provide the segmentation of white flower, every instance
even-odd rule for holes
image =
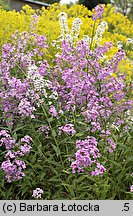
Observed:
[[[65,12],[61,12],[58,16],[59,16],[59,21],[61,33],[63,35],[67,33],[68,31],[68,27],[67,18],[67,14]]]
[[[38,188],[37,187],[34,191],[33,189],[33,193],[32,197],[37,198],[41,198],[41,197],[44,192],[42,189]]]
[[[91,44],[92,40],[92,38],[87,35],[84,35],[83,38],[83,40],[87,42],[89,44]]]
[[[94,37],[94,40],[97,45],[98,45],[101,40],[102,40],[102,36],[104,32],[108,25],[107,22],[103,21],[99,24],[99,25],[96,31],[96,33]]]
[[[132,44],[133,46],[133,38],[127,38],[127,45],[128,45]]]
[[[48,97],[51,98],[52,98],[56,100],[58,99],[58,95],[57,91],[55,91]]]
[[[76,18],[73,20],[71,32],[68,27],[67,17],[67,14],[65,12],[61,12],[58,16],[59,16],[59,21],[61,34],[59,38],[59,40],[53,41],[53,46],[55,46],[58,48],[61,48],[56,46],[59,44],[56,43],[61,42],[64,40],[68,40],[66,41],[73,43],[74,40],[77,39],[80,31],[80,26],[82,23],[81,19],[80,18]]]
[[[121,49],[123,45],[122,45],[121,41],[118,41],[116,44],[119,50],[120,49]]]
[[[82,23],[82,22],[80,18],[76,18],[73,20],[72,27],[70,34],[74,36],[74,37],[78,37],[80,30],[80,26]]]

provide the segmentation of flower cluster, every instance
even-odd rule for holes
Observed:
[[[107,148],[110,154],[111,153],[116,149],[116,144],[109,138],[107,138],[107,144],[110,146],[107,146]]]
[[[49,86],[49,81],[44,81],[43,77],[47,70],[49,66],[46,60],[43,62],[38,61],[39,66],[37,72],[36,69],[35,62],[32,56],[43,56],[47,47],[46,42],[46,38],[43,36],[39,36],[32,33],[30,34],[26,32],[20,33],[16,31],[12,37],[12,41],[13,45],[9,44],[5,44],[2,49],[2,60],[0,65],[1,73],[1,79],[3,84],[1,90],[0,94],[0,98],[2,102],[3,112],[4,118],[10,118],[10,124],[13,124],[14,116],[28,117],[35,118],[34,114],[37,105],[38,107],[43,100],[42,96],[40,98],[40,93],[44,97],[48,97],[45,88]],[[16,71],[17,75],[15,78],[14,71]],[[35,87],[31,89],[31,85]],[[27,74],[25,71],[28,69]],[[29,46],[32,49],[28,49]],[[14,42],[17,41],[17,43]]]
[[[57,117],[58,116],[55,106],[51,105],[49,111],[49,112],[53,117]]]
[[[25,175],[23,171],[25,168],[26,170],[26,165],[24,161],[20,160],[20,158],[30,152],[31,148],[31,146],[29,145],[32,140],[32,138],[31,137],[27,135],[21,139],[19,143],[16,142],[6,130],[1,130],[0,133],[1,138],[0,140],[0,144],[1,148],[3,146],[6,148],[7,152],[5,156],[6,160],[7,161],[2,162],[1,167],[6,174],[6,178],[9,183],[16,180],[23,178]]]
[[[31,118],[35,118],[35,116],[33,114],[34,111],[36,110],[34,106],[33,108],[27,98],[23,98],[20,102],[18,106],[18,113],[23,117],[30,116]]]
[[[31,20],[29,28],[31,29],[29,30],[36,31],[36,24],[37,26],[39,19],[38,21],[38,17],[37,14],[35,14],[31,16]]]
[[[41,198],[41,197],[44,192],[42,189],[38,188],[37,188],[34,190],[33,191],[32,197],[37,198],[37,199],[40,198]]]
[[[77,168],[78,172],[84,172],[86,169],[87,174],[91,174],[92,176],[96,176],[100,174],[100,175],[104,173],[106,170],[103,165],[102,165],[96,160],[100,157],[100,153],[97,147],[98,144],[96,139],[94,137],[90,136],[88,136],[87,139],[83,140],[77,140],[76,143],[76,148],[78,149],[76,153],[75,152],[76,159],[75,161],[71,163],[72,172],[75,173]],[[96,166],[96,168],[94,170],[90,171],[88,171],[91,166]]]
[[[59,21],[61,33],[62,36],[65,36],[65,34],[68,34],[68,30],[69,32],[68,27],[67,18],[67,14],[65,12],[61,12],[59,15]]]
[[[28,76],[27,77],[29,81],[30,85],[32,85],[34,87],[34,91],[33,88],[28,90],[27,96],[33,100],[31,101],[34,101],[38,107],[43,103],[44,103],[44,98],[47,98],[47,88],[50,88],[51,84],[52,83],[48,80],[46,80],[44,79],[45,67],[47,65],[42,65],[41,63],[41,66],[39,68],[34,65],[30,65],[27,72],[29,74],[27,74]],[[32,109],[36,110],[33,108],[32,108]]]
[[[102,163],[102,157],[101,148],[111,153],[115,151],[116,145],[111,136],[114,131],[112,125],[123,124],[123,115],[129,112],[132,107],[132,101],[127,99],[128,89],[125,82],[125,77],[121,75],[112,76],[118,70],[118,66],[121,60],[125,58],[125,51],[122,49],[117,50],[112,57],[106,61],[102,60],[114,45],[110,42],[106,42],[100,45],[98,45],[107,26],[105,21],[100,23],[94,35],[95,47],[89,45],[94,41],[90,38],[82,38],[81,40],[78,38],[81,22],[80,18],[76,18],[73,22],[71,32],[69,32],[67,22],[67,16],[64,12],[60,14],[61,37],[60,49],[57,55],[50,60],[49,56],[51,52],[47,44],[45,36],[26,32],[20,33],[16,32],[12,37],[12,43],[5,44],[2,49],[2,54],[0,66],[1,74],[1,82],[2,86],[0,92],[1,106],[4,122],[9,127],[7,120],[11,119],[10,124],[15,124],[19,117],[25,123],[25,117],[30,117],[29,121],[41,122],[37,128],[40,126],[39,131],[44,133],[48,139],[49,130],[54,125],[56,132],[51,134],[54,139],[50,139],[58,144],[55,138],[60,139],[64,136],[72,140],[71,142],[76,145],[76,153],[72,156],[73,160],[71,164],[72,172],[85,172],[93,176],[102,175],[106,170]],[[26,167],[25,162],[18,159],[31,151],[30,144],[31,138],[26,136],[18,143],[5,131],[1,131],[1,146],[5,145],[7,151],[6,158],[8,160],[2,163],[2,169],[6,172],[8,181],[9,182],[22,178],[24,175],[23,171]],[[103,12],[103,6],[99,5],[94,9],[93,20],[101,19]],[[42,192],[38,189],[33,192],[33,197],[41,197]],[[80,125],[80,124],[84,125],[84,131]],[[76,37],[76,43],[72,42]],[[61,136],[56,137],[55,133]]]
[[[98,19],[102,19],[102,17],[104,10],[104,6],[101,4],[100,4],[96,6],[92,15],[92,19],[95,21]]]
[[[72,28],[70,31],[68,27],[67,14],[65,12],[61,12],[59,15],[59,21],[61,34],[59,38],[59,40],[55,40],[53,44],[53,45],[56,44],[61,41],[62,42],[64,40],[66,40],[72,43],[75,41],[73,40],[77,40],[80,32],[80,27],[82,23],[82,22],[80,18],[75,18],[72,23]]]
[[[78,38],[80,31],[80,26],[82,23],[81,19],[79,18],[75,18],[72,24],[71,34],[74,38]]]
[[[106,28],[107,28],[108,25],[107,22],[103,21],[99,24],[94,37],[94,40],[97,45],[99,44],[100,41],[101,43],[103,33],[104,33]]]
[[[59,127],[59,135],[63,132],[64,132],[69,135],[72,135],[76,133],[75,128],[74,130],[74,125],[72,124],[66,124],[66,125]]]
[[[22,12],[17,12],[13,11],[7,12],[0,9],[0,24],[1,28],[0,35],[1,40],[0,41],[0,48],[4,44],[8,42],[11,35],[17,30],[21,31],[19,32],[27,31],[31,33],[31,22],[35,23],[34,27],[37,26],[36,33],[40,35],[45,35],[50,43],[49,44],[53,42],[53,40],[57,40],[60,34],[60,30],[58,22],[58,15],[63,11],[67,13],[68,27],[73,17],[79,17],[82,21],[82,28],[80,29],[80,33],[79,38],[81,39],[85,34],[87,39],[91,40],[91,36],[90,34],[92,31],[93,21],[90,17],[92,14],[92,12],[82,5],[72,5],[69,9],[59,4],[54,5],[49,7],[49,9],[43,9],[39,13],[34,10],[27,5],[23,7]],[[132,40],[133,30],[132,23],[127,17],[120,13],[116,12],[115,8],[108,4],[106,4],[104,10],[105,10],[103,14],[103,20],[107,22],[109,31],[105,31],[103,35],[103,40],[100,42],[102,43],[106,41],[110,41],[115,44],[116,44],[118,40],[124,44],[128,40],[128,36]],[[120,62],[119,67],[120,65],[120,71],[125,74],[129,82],[132,78],[132,63],[131,59],[133,58],[132,43],[129,43],[129,46],[125,47],[124,45],[124,49],[126,49],[129,58],[127,58]],[[107,57],[108,57],[116,52],[116,46],[108,53]],[[52,59],[54,54],[53,49],[51,53],[52,55],[50,58]],[[97,24],[101,20],[97,19]],[[21,46],[24,43],[20,43]],[[37,51],[35,48],[35,54]]]
[[[42,126],[37,130],[40,132],[44,133],[46,136],[47,138],[50,130],[50,128],[46,125],[44,125]]]
[[[9,134],[6,130],[1,130],[0,133],[1,138],[2,137],[0,141],[0,146],[5,145],[6,149],[9,150],[14,147],[14,146],[16,142],[15,141]]]

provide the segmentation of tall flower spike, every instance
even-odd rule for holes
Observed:
[[[67,18],[67,14],[65,12],[61,12],[58,16],[59,16],[59,21],[61,33],[62,37],[63,36],[68,33],[68,27]]]
[[[94,9],[94,13],[92,14],[92,18],[95,22],[97,19],[102,19],[102,17],[104,10],[104,6],[102,4],[98,4]]]
[[[95,33],[94,40],[97,45],[98,45],[101,40],[102,40],[102,36],[104,32],[108,25],[107,22],[104,21],[100,23],[96,31],[96,35]]]
[[[89,44],[90,45],[92,41],[92,38],[87,35],[84,35],[83,38],[83,40]]]
[[[30,30],[35,31],[36,29],[36,27],[38,23],[38,18],[37,14],[33,14],[31,17],[31,21],[30,26],[29,25]]]
[[[82,23],[81,19],[79,18],[75,18],[73,21],[72,26],[71,35],[75,37],[76,39],[79,35],[80,29],[80,27]]]

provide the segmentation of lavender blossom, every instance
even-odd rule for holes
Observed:
[[[6,149],[9,150],[13,148],[16,144],[16,142],[10,135],[6,130],[2,130],[0,131],[0,135],[2,138],[0,140],[0,146],[5,145]]]
[[[16,180],[23,178],[25,175],[22,170],[27,168],[26,167],[26,166],[24,161],[22,161],[15,159],[14,160],[12,163],[10,160],[9,158],[8,160],[3,162],[1,166],[1,167],[4,171],[6,174],[7,183],[8,181],[9,183]]]
[[[59,127],[59,135],[63,132],[67,133],[68,135],[72,135],[76,133],[75,128],[74,130],[74,125],[72,124],[66,124],[66,125]]]
[[[96,158],[97,160],[100,156],[100,153],[98,148],[97,147],[97,141],[94,137],[90,136],[88,136],[87,139],[83,140],[77,140],[76,143],[76,148],[78,149],[76,153],[75,152],[76,159],[75,161],[71,163],[72,172],[75,173],[77,169],[79,173],[85,171],[85,169],[90,170],[92,165],[96,165],[97,168],[94,168],[96,169],[89,174],[94,175],[100,175],[104,173],[106,169],[100,163],[96,162]]]
[[[32,140],[32,138],[28,135],[24,136],[22,139],[21,137],[21,142],[25,142],[29,144]]]
[[[50,128],[48,126],[44,125],[42,126],[37,130],[40,132],[44,133],[46,136],[47,138],[50,130]]]
[[[49,112],[53,117],[57,117],[58,114],[57,113],[56,108],[52,105],[51,104],[49,111]]]
[[[5,155],[6,161],[4,161],[1,165],[1,167],[6,174],[6,178],[9,183],[16,180],[23,178],[25,175],[23,171],[25,168],[26,170],[26,165],[24,161],[20,160],[21,157],[30,152],[31,148],[31,146],[29,145],[32,140],[32,138],[31,137],[27,135],[23,138],[20,141],[20,143],[17,143],[6,130],[2,130],[1,129],[0,134],[2,137],[0,141],[1,145],[5,146],[7,152]],[[20,144],[21,143],[21,146]]]
[[[104,10],[104,6],[102,4],[98,4],[94,9],[94,11],[92,15],[92,19],[95,21],[98,19],[102,19],[102,17]]]

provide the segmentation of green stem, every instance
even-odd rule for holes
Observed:
[[[43,111],[45,115],[49,126],[51,131],[52,132],[52,127],[47,115],[45,108],[42,106],[41,106]],[[52,133],[52,135],[57,146],[58,146],[57,141],[54,134]]]
[[[75,130],[76,128],[77,123],[76,114],[76,97],[75,100],[75,111],[73,113],[74,125]],[[74,136],[75,144],[76,142],[76,134],[75,132]]]
[[[92,48],[94,37],[96,24],[96,20],[94,23],[92,34],[92,37],[90,38],[92,38],[90,46],[90,51]]]
[[[45,115],[50,129],[56,145],[56,147],[58,147],[58,143],[55,137],[55,134],[53,132],[52,127],[50,122],[46,111],[44,107],[42,106],[41,106],[43,111]],[[63,166],[63,162],[61,156],[59,154],[60,160]]]

